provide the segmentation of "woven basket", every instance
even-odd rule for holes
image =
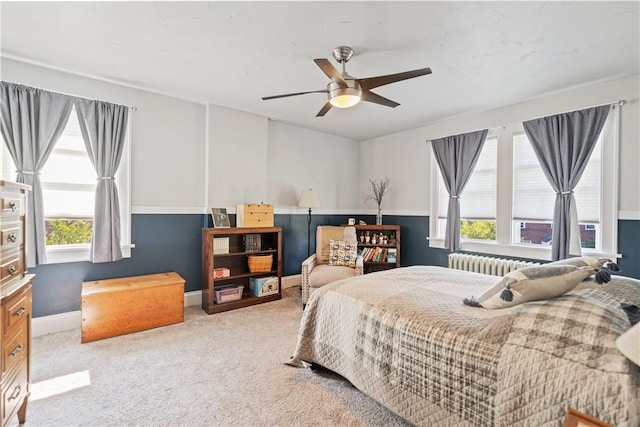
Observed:
[[[273,254],[267,255],[248,255],[248,263],[249,271],[252,273],[266,272],[271,271],[272,264],[273,260]]]

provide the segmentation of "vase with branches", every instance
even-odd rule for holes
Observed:
[[[385,179],[369,179],[369,183],[367,191],[363,193],[363,201],[366,202],[370,200],[374,201],[377,206],[376,225],[382,225],[382,219],[381,206],[384,196],[387,192],[389,187],[390,181],[388,177],[383,178]]]

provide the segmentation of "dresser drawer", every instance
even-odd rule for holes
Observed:
[[[18,193],[13,194],[9,193],[5,193],[0,195],[0,208],[2,214],[11,214],[13,213],[18,214],[22,214],[23,210],[23,200]]]
[[[3,344],[5,337],[13,336],[19,329],[26,329],[29,325],[25,323],[30,319],[31,309],[31,286],[7,299],[7,301],[2,303],[2,328],[4,336],[2,338]]]
[[[2,352],[1,356],[2,360],[2,374],[3,376],[12,371],[26,358],[29,349],[28,344],[28,329],[26,325],[23,325],[23,327],[19,328],[17,333],[9,339],[6,340],[2,339]]]
[[[2,230],[0,230],[0,250],[4,251],[13,248],[18,247],[22,242],[22,227],[20,222],[16,222],[6,223],[3,222],[2,226]]]
[[[2,419],[2,425],[6,425],[8,421],[16,412],[18,408],[24,401],[28,394],[29,389],[28,380],[28,373],[27,362],[25,359],[14,375],[9,377],[6,383],[3,381],[1,394],[2,393],[1,399],[3,404]]]
[[[19,250],[14,251],[10,251],[6,253],[3,250],[2,257],[2,263],[0,266],[0,284],[3,286],[20,279],[24,276],[22,261],[22,255]]]

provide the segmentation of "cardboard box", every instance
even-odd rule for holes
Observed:
[[[229,237],[217,237],[213,239],[214,245],[214,254],[228,254],[229,252]]]
[[[279,285],[278,278],[274,276],[270,277],[256,278],[250,278],[250,289],[253,295],[259,297],[269,295],[277,294],[279,290]]]
[[[230,271],[228,268],[222,267],[220,268],[216,268],[213,270],[213,274],[214,278],[218,279],[228,277],[230,276]]]
[[[237,227],[274,227],[274,210],[273,205],[265,204],[245,204],[237,205],[236,220]]]

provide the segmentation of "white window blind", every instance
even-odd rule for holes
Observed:
[[[87,154],[75,110],[70,115],[66,128],[41,171],[41,181],[43,189],[43,198],[45,218],[92,218],[94,213],[94,197],[96,182],[96,173]]]
[[[496,199],[497,183],[496,179],[497,157],[497,137],[493,136],[489,136],[485,141],[482,151],[474,169],[473,173],[463,191],[460,200],[461,219],[469,219],[474,220],[485,219],[494,220],[496,217]],[[449,195],[440,174],[438,176],[439,185],[438,192],[438,217],[446,220]]]
[[[518,133],[513,135],[513,220],[518,221],[552,221],[556,195],[540,166],[528,139],[524,133]],[[589,161],[577,186],[574,193],[579,221],[583,223],[596,224],[600,222],[600,213],[602,136],[600,136]]]

